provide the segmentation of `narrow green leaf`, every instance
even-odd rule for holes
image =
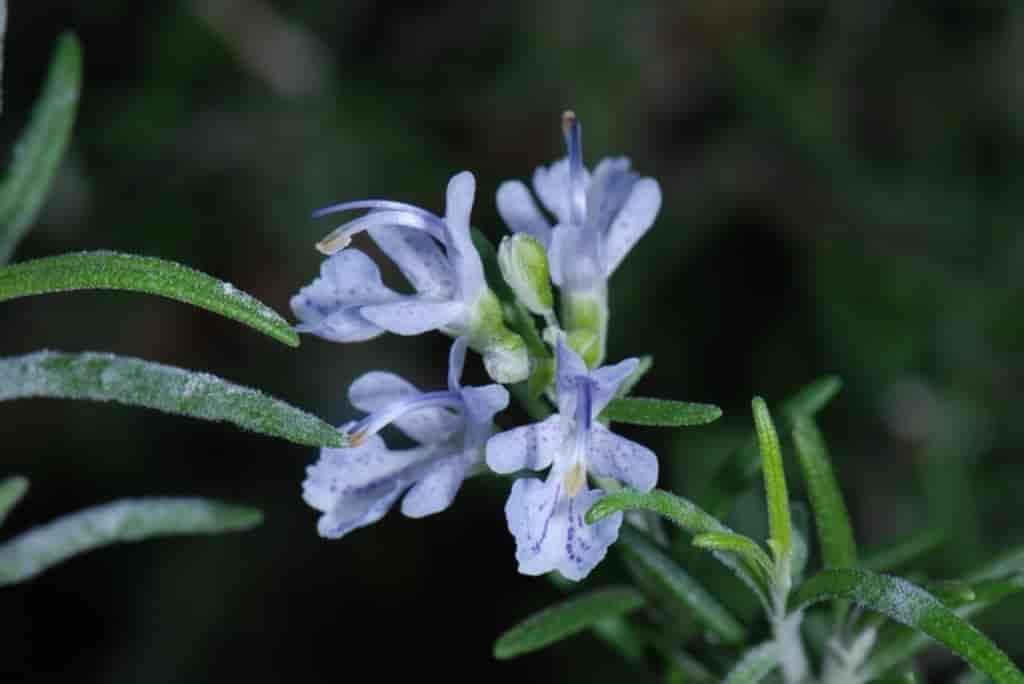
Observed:
[[[625,616],[614,616],[605,618],[592,625],[591,629],[595,635],[619,653],[623,658],[632,663],[638,664],[642,662],[644,657],[644,645],[627,620]]]
[[[755,396],[752,405],[758,441],[761,454],[769,521],[770,539],[769,544],[774,552],[777,563],[788,563],[792,552],[792,527],[788,494],[779,440],[770,414],[764,399]]]
[[[29,484],[28,480],[22,476],[12,476],[0,481],[0,525],[2,525],[10,512],[20,501],[28,490]]]
[[[770,581],[773,573],[773,564],[771,559],[765,551],[752,539],[744,535],[736,533],[712,532],[698,535],[693,538],[693,545],[702,549],[734,554],[744,559],[753,567],[758,569],[765,581]]]
[[[623,489],[605,494],[585,515],[587,523],[592,524],[614,513],[632,510],[646,510],[668,519],[692,535],[698,535],[711,532],[733,533],[732,530],[688,500],[662,490],[654,490],[648,493],[642,493],[629,489]],[[732,570],[754,593],[763,604],[767,606],[767,588],[758,573],[754,572],[732,554],[713,552],[716,558]]]
[[[839,598],[853,601],[871,610],[882,613],[894,620],[926,634],[959,655],[975,668],[989,675],[998,684],[1024,684],[1024,676],[1007,655],[979,631],[925,590],[902,579],[856,569],[843,568],[826,570],[805,582],[793,597],[793,608],[798,609],[820,601]]]
[[[945,580],[941,581],[928,582],[925,587],[927,591],[938,599],[949,608],[956,608],[970,603],[976,600],[977,595],[972,585],[966,582],[958,580]]]
[[[0,265],[7,262],[19,241],[34,221],[47,195],[68,143],[75,117],[81,86],[82,59],[78,41],[72,34],[64,34],[58,41],[43,91],[35,103],[28,126],[15,146],[12,163],[0,187]]]
[[[1019,546],[1008,550],[986,563],[967,577],[967,581],[974,582],[995,579],[1018,573],[1024,573],[1024,546]]]
[[[273,310],[230,284],[180,264],[156,258],[102,251],[59,255],[23,262],[0,269],[0,301],[26,296],[89,289],[121,290],[158,295],[199,307],[237,321],[293,347],[299,346],[298,336],[291,325]]]
[[[864,671],[872,677],[879,677],[902,665],[924,648],[935,643],[932,639],[922,633],[901,625],[887,624],[880,631],[877,641],[878,645],[865,665]],[[1018,575],[995,580],[985,580],[971,585],[975,597],[970,603],[962,605],[953,611],[960,617],[966,619],[979,614],[996,605],[1006,598],[1024,590],[1024,576]]]
[[[877,572],[887,572],[892,571],[918,560],[941,546],[945,540],[945,534],[942,530],[932,529],[914,535],[895,544],[871,550],[865,556],[861,563],[864,568]]]
[[[778,646],[773,642],[767,642],[753,648],[746,652],[740,660],[729,672],[723,680],[723,684],[756,684],[773,671],[779,664]]]
[[[798,457],[807,487],[814,513],[819,542],[826,568],[857,566],[857,551],[847,509],[835,476],[823,437],[812,419],[800,415],[794,422],[793,437]]]
[[[591,592],[567,600],[549,607],[531,616],[501,635],[494,645],[494,656],[499,659],[510,659],[545,647],[575,634],[609,617],[624,615],[642,607],[644,598],[632,588],[616,587]]]
[[[640,381],[648,374],[653,367],[653,357],[650,355],[641,355],[639,359],[637,366],[634,370],[620,385],[616,393],[616,397],[625,397],[629,395]]]
[[[213,421],[227,421],[241,428],[310,446],[339,447],[344,445],[343,437],[335,428],[307,413],[253,389],[234,384],[214,376],[132,358],[100,353],[73,354],[49,351],[42,351],[23,356],[0,358],[0,400],[31,398],[56,398],[107,401],[150,408],[165,412]]]
[[[842,388],[842,380],[836,376],[825,376],[810,383],[791,396],[782,403],[782,412],[787,428],[792,429],[798,418],[812,418],[827,406]]]
[[[662,399],[629,397],[613,399],[602,412],[601,418],[616,422],[640,425],[672,427],[705,425],[716,420],[722,415],[721,409],[714,405],[684,402]]]
[[[249,529],[262,521],[262,515],[258,510],[197,498],[150,498],[117,501],[64,516],[23,533],[0,546],[0,586],[24,581],[73,556],[113,543],[137,541],[152,537],[188,534],[211,534]]]
[[[639,566],[659,587],[659,595],[676,602],[706,628],[718,635],[726,643],[739,643],[746,639],[746,630],[714,596],[688,574],[676,563],[637,532],[628,528],[621,531],[618,544],[625,556]]]

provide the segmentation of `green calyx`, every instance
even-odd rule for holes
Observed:
[[[604,361],[609,316],[606,298],[603,293],[575,293],[562,291],[562,311],[564,328],[568,335],[568,343],[581,357],[589,368],[596,368]]]
[[[485,288],[474,305],[466,332],[470,347],[482,355],[486,371],[493,380],[502,384],[515,383],[526,380],[530,372],[530,362],[526,346],[522,338],[508,329],[504,322],[500,301],[489,288]]]
[[[521,233],[503,238],[498,251],[498,262],[503,278],[526,308],[533,314],[546,317],[553,312],[554,299],[551,287],[548,261],[543,247],[534,237]]]

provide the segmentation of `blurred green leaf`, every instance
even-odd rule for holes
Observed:
[[[918,560],[939,547],[944,543],[946,536],[942,530],[932,529],[916,534],[895,544],[871,550],[865,556],[860,564],[865,568],[877,572],[885,572],[897,569]]]
[[[938,599],[949,608],[956,608],[970,603],[976,600],[977,596],[975,591],[971,584],[960,580],[944,580],[940,581],[928,582],[925,586],[926,590]]]
[[[494,645],[494,656],[499,659],[509,659],[543,648],[566,638],[609,617],[623,615],[633,611],[643,605],[645,599],[636,591],[625,586],[593,591],[549,607],[531,616],[502,634]]]
[[[337,430],[314,416],[255,390],[234,384],[209,374],[195,372],[133,358],[90,352],[77,354],[43,351],[19,357],[0,358],[0,401],[27,398],[56,398],[107,401],[150,408],[165,412],[213,421],[227,421],[241,428],[310,446],[341,447],[345,441]]]
[[[618,544],[625,556],[643,570],[658,586],[660,596],[676,602],[689,614],[728,644],[741,643],[746,637],[746,630],[719,601],[672,559],[659,550],[639,533],[631,529],[622,529]]]
[[[162,296],[199,307],[237,321],[266,334],[291,347],[299,346],[299,339],[291,325],[273,310],[230,284],[180,264],[156,258],[102,251],[51,256],[0,268],[0,301],[26,296],[89,289],[106,289],[139,292]]]
[[[971,582],[976,582],[1000,578],[1013,574],[1024,573],[1024,545],[1010,549],[984,564],[978,569],[971,573],[966,579]]]
[[[766,499],[768,508],[770,539],[768,543],[775,555],[776,563],[788,566],[792,553],[792,525],[789,504],[789,499],[779,440],[770,414],[766,404],[762,398],[756,396],[752,403],[758,441],[762,457],[762,469],[764,477]]]
[[[746,652],[733,668],[729,671],[722,684],[756,684],[773,671],[779,664],[778,646],[773,642],[767,642],[753,648]]]
[[[717,420],[722,414],[721,409],[714,405],[650,398],[627,397],[613,399],[602,412],[600,417],[609,421],[648,426],[678,427],[704,425]]]
[[[0,545],[0,586],[22,582],[71,557],[113,543],[138,541],[152,537],[188,534],[209,534],[245,530],[261,523],[262,515],[258,510],[197,498],[151,498],[117,501],[76,512],[30,530]]]
[[[792,605],[795,610],[827,599],[848,599],[868,609],[882,613],[900,623],[928,635],[965,659],[974,667],[992,677],[997,684],[1024,684],[1024,676],[1007,655],[979,631],[925,590],[905,580],[858,569],[841,568],[826,570],[805,582],[793,596]]]
[[[857,551],[847,509],[834,473],[825,443],[820,431],[811,419],[798,415],[794,421],[793,437],[798,457],[807,487],[815,517],[816,527],[825,567],[852,567],[857,565]]]
[[[29,486],[29,482],[24,476],[12,476],[0,481],[0,525],[2,525],[10,512],[19,502],[23,497],[27,491]]]
[[[0,264],[6,263],[20,240],[32,224],[43,204],[69,141],[81,88],[82,57],[79,43],[72,34],[64,34],[59,38],[49,70],[45,86],[33,109],[28,126],[15,147],[11,166],[0,186]]]
[[[825,376],[811,382],[783,402],[781,411],[788,427],[791,431],[795,426],[797,419],[802,418],[811,419],[826,407],[842,388],[842,380],[837,376]]]
[[[752,539],[744,535],[736,533],[712,532],[694,536],[693,545],[701,549],[723,553],[730,553],[746,560],[751,567],[756,568],[766,582],[770,582],[773,574],[773,564],[771,559],[765,551]]]

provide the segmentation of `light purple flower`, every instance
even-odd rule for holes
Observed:
[[[465,478],[483,470],[484,444],[494,431],[493,416],[508,406],[509,394],[502,386],[463,387],[460,382],[466,351],[466,338],[459,337],[450,351],[448,391],[423,392],[393,373],[374,371],[359,377],[348,390],[351,403],[370,415],[341,427],[352,445],[346,448],[323,449],[318,463],[308,468],[302,496],[309,505],[323,513],[318,522],[319,535],[338,539],[352,530],[376,522],[403,496],[401,510],[406,516],[419,518],[448,508]],[[419,444],[414,448],[391,451],[377,432],[392,424]]]
[[[644,447],[614,434],[596,419],[637,364],[636,358],[589,371],[581,359],[560,336],[557,344],[558,370],[556,385],[559,412],[543,421],[497,434],[487,442],[487,466],[499,473],[551,468],[545,480],[527,477],[515,481],[505,508],[509,528],[516,540],[516,555],[522,574],[537,575],[556,570],[570,580],[583,580],[605,555],[608,547],[618,536],[622,515],[616,514],[591,525],[585,524],[584,515],[604,492],[588,488],[588,474],[614,479],[640,491],[650,491],[657,482],[658,466],[655,454]]]
[[[524,183],[517,181],[506,181],[499,186],[497,193],[498,211],[511,231],[530,234],[547,247],[553,283],[570,292],[604,293],[608,279],[634,245],[651,227],[660,208],[661,192],[657,180],[641,177],[630,169],[630,159],[623,157],[602,159],[591,174],[583,164],[580,123],[572,112],[565,112],[562,124],[569,155],[549,166],[537,168],[533,176],[533,189],[543,206],[556,220],[554,227],[540,210]]]
[[[316,246],[330,256],[322,265],[320,276],[291,299],[291,308],[300,321],[295,329],[335,342],[367,341],[387,331],[402,335],[416,335],[436,329],[454,337],[468,335],[472,348],[482,353],[490,376],[500,382],[518,382],[528,376],[529,364],[523,340],[505,328],[498,300],[486,285],[482,264],[471,238],[470,216],[474,200],[475,180],[470,172],[462,172],[449,179],[444,218],[415,206],[387,200],[362,200],[334,205],[316,212],[315,217],[368,208],[369,213],[339,227]],[[380,249],[394,262],[416,292],[412,294],[399,293],[383,283],[378,266],[362,251],[347,248],[353,236],[366,230]]]

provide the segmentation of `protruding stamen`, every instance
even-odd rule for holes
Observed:
[[[584,172],[582,152],[581,125],[573,111],[568,110],[562,114],[563,134],[567,145],[569,170],[569,203],[572,222],[578,225],[583,223],[586,210],[586,196],[584,184]]]
[[[351,233],[346,226],[340,226],[316,243],[315,247],[321,253],[327,256],[330,256],[346,248],[351,242]]]
[[[346,432],[348,446],[355,447],[363,443],[367,438],[376,434],[399,418],[413,411],[428,408],[450,408],[458,411],[463,409],[464,403],[459,393],[447,391],[439,391],[420,394],[396,401],[381,410],[368,415],[351,426]]]
[[[352,210],[369,209],[370,213],[337,228],[316,244],[317,250],[326,255],[333,255],[350,245],[352,236],[361,231],[378,225],[404,227],[424,231],[447,247],[449,243],[448,230],[443,220],[430,212],[418,207],[404,203],[385,200],[361,200],[332,205],[314,212],[313,217],[318,218],[328,215]]]

